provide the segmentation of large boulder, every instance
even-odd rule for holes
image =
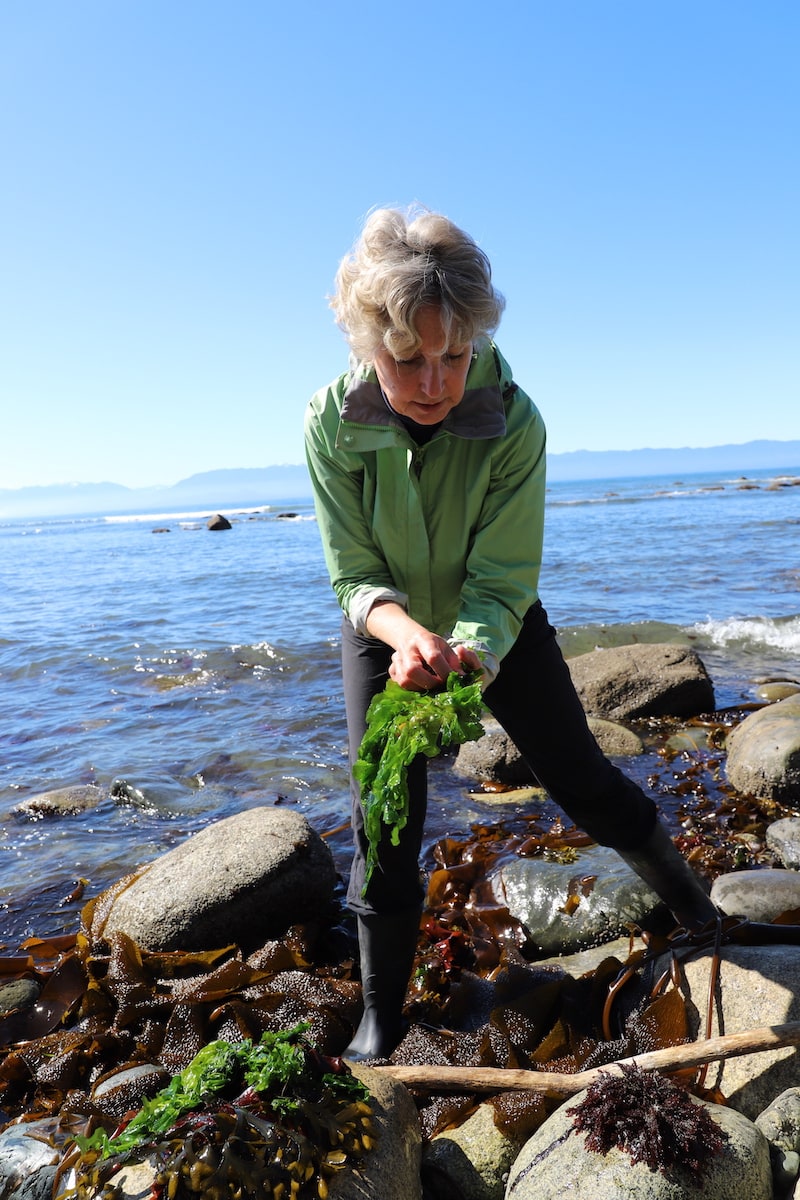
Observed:
[[[693,1038],[706,1038],[706,1017],[710,991],[714,998],[712,1026],[707,1036],[742,1033],[757,1027],[775,1026],[800,1021],[800,956],[795,945],[764,945],[750,946],[730,944],[723,947],[718,981],[714,980],[712,955],[706,954],[686,962],[683,968]],[[753,1120],[783,1091],[796,1085],[800,1068],[800,1052],[796,1046],[737,1056],[711,1065],[706,1078],[706,1087],[718,1087],[731,1107]]]
[[[728,780],[737,791],[785,803],[800,803],[800,695],[795,695],[770,705],[750,715],[728,735],[726,746],[727,754],[726,769]]]
[[[546,954],[569,954],[591,945],[607,942],[622,934],[630,923],[640,924],[659,904],[659,898],[630,868],[614,850],[596,844],[569,855],[568,861],[549,860],[539,857],[514,859],[500,866],[488,879],[494,898],[525,926],[533,942]]]
[[[166,951],[209,949],[236,943],[247,948],[279,935],[291,925],[317,915],[332,899],[336,873],[330,849],[300,813],[278,808],[257,807],[212,824],[143,868],[123,889],[113,889],[96,903],[96,918],[91,930],[93,937],[106,937],[121,931],[145,949]]]
[[[565,1193],[594,1200],[621,1200],[624,1196],[643,1200],[758,1200],[772,1200],[773,1192],[768,1142],[756,1127],[738,1112],[694,1099],[693,1103],[704,1108],[729,1139],[722,1153],[709,1158],[706,1169],[701,1175],[682,1168],[671,1168],[668,1172],[654,1171],[644,1162],[633,1162],[626,1152],[613,1146],[605,1155],[594,1152],[586,1146],[587,1134],[574,1130],[574,1116],[569,1112],[584,1099],[586,1093],[580,1093],[555,1112],[525,1145],[513,1165],[506,1193],[507,1200],[561,1200]]]
[[[586,713],[616,721],[653,716],[687,716],[713,711],[715,704],[713,686],[704,665],[695,651],[688,647],[670,644],[636,644],[597,650],[571,658],[566,662]]]

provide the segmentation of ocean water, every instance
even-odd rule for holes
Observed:
[[[259,803],[298,807],[328,840],[341,871],[346,871],[349,853],[347,770],[338,660],[340,616],[328,583],[312,503],[234,512],[224,509],[234,525],[229,532],[208,532],[205,517],[221,508],[217,496],[205,512],[4,521],[0,527],[0,944],[13,950],[21,937],[74,929],[78,900],[67,901],[78,880],[86,898],[210,822]],[[688,641],[698,650],[714,680],[718,709],[754,700],[760,679],[800,677],[800,485],[756,471],[747,477],[701,476],[559,483],[549,488],[541,594],[567,655],[629,641]],[[441,760],[433,765],[428,844],[444,833],[463,834],[474,819],[491,819]],[[100,785],[107,799],[86,814],[34,820],[15,811],[23,800],[50,789],[88,783]]]

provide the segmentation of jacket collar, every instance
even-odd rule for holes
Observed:
[[[504,392],[511,380],[510,371],[492,342],[487,343],[478,353],[468,372],[463,400],[447,415],[441,426],[442,431],[467,439],[502,437],[506,431]],[[387,405],[373,369],[369,364],[359,364],[352,373],[343,398],[340,420],[340,431],[347,425],[351,430],[400,433],[406,436],[403,424]],[[389,439],[393,445],[399,440],[395,436]],[[360,437],[361,448],[368,448]],[[353,439],[347,438],[346,443],[351,446]],[[382,437],[381,444],[387,444]]]

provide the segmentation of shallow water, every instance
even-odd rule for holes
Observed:
[[[347,776],[338,659],[339,614],[327,580],[312,506],[292,503],[293,519],[279,516],[280,506],[231,514],[232,531],[211,534],[201,513],[5,522],[0,528],[0,832],[0,942],[10,945],[24,935],[73,928],[77,903],[58,905],[82,877],[87,897],[213,820],[259,803],[297,805],[329,840],[341,871],[348,867]],[[690,641],[702,655],[715,683],[718,708],[753,699],[758,678],[800,673],[800,486],[771,489],[763,472],[746,491],[732,479],[638,480],[559,484],[549,490],[542,596],[567,654],[633,641]],[[128,782],[130,800],[107,800],[89,814],[32,821],[13,812],[20,801],[48,789],[93,781],[108,792],[119,778]],[[503,813],[468,795],[443,761],[433,767],[429,838],[465,830],[472,819]]]

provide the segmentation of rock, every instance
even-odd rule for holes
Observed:
[[[36,818],[78,814],[96,808],[108,794],[96,785],[90,784],[63,787],[40,793],[28,798],[15,807],[13,811],[18,814]]]
[[[525,925],[534,943],[546,954],[567,954],[611,940],[622,933],[630,922],[639,923],[658,906],[659,898],[627,865],[614,850],[597,844],[577,852],[573,862],[550,861],[542,857],[518,858],[501,866],[489,878],[491,890],[498,903],[507,906],[510,913]]]
[[[661,644],[638,644],[597,650],[568,659],[567,664],[585,711],[592,715],[618,721],[649,716],[689,716],[714,710],[713,686],[702,662],[694,650],[683,645]]]
[[[212,531],[229,530],[232,528],[231,522],[227,518],[221,514],[217,513],[208,518],[207,525],[207,529]]]
[[[782,914],[800,908],[800,872],[765,868],[763,869],[735,872],[720,875],[713,882],[710,894],[712,902],[725,913],[731,916],[740,916],[756,922],[771,922]]]
[[[644,1200],[771,1200],[773,1193],[768,1142],[751,1122],[734,1110],[693,1099],[693,1103],[705,1107],[717,1125],[728,1134],[729,1140],[722,1153],[709,1159],[707,1170],[700,1177],[682,1169],[671,1169],[668,1176],[660,1171],[652,1171],[644,1162],[633,1163],[627,1153],[615,1147],[602,1156],[585,1147],[586,1134],[575,1132],[570,1111],[586,1094],[580,1093],[555,1111],[526,1144],[513,1165],[506,1194],[507,1200],[561,1200],[565,1193],[594,1200],[621,1200],[628,1197]]]
[[[755,1027],[779,1025],[800,1020],[800,957],[796,946],[772,945],[748,946],[729,944],[722,947],[719,979],[714,991],[715,999],[713,1021],[708,1036],[746,1032]],[[707,1088],[719,1087],[731,1107],[753,1120],[782,1092],[797,1084],[800,1054],[796,1046],[787,1047],[743,1055],[710,1065],[706,1079]],[[692,1038],[706,1037],[706,1014],[712,977],[712,955],[706,954],[683,964]]]
[[[498,721],[489,716],[482,720],[485,732],[481,739],[463,744],[459,749],[455,761],[455,771],[466,778],[515,786],[536,783],[535,777],[513,742]],[[644,747],[640,738],[632,731],[616,723],[600,718],[589,717],[589,725],[603,752],[610,756],[633,756],[643,753]]]
[[[644,744],[641,739],[636,733],[622,725],[602,718],[591,716],[587,718],[590,729],[604,754],[610,757],[627,757],[641,755],[644,751]]]
[[[800,817],[788,817],[777,820],[768,826],[766,832],[766,845],[777,857],[785,868],[796,870],[800,870]]]
[[[729,782],[737,791],[780,802],[795,803],[800,799],[800,695],[793,695],[747,716],[729,735],[726,744],[727,755],[726,771]]]
[[[35,1004],[39,997],[41,989],[35,981],[28,979],[16,979],[0,984],[0,1018],[15,1010],[23,1011],[29,1009]]]
[[[494,718],[488,717],[483,719],[485,733],[477,741],[467,742],[460,747],[455,762],[454,770],[466,778],[484,781],[491,781],[514,785],[533,782],[534,777],[515,745],[503,728]]]
[[[45,1119],[29,1122],[16,1122],[6,1127],[0,1134],[0,1197],[4,1200],[16,1195],[23,1183],[28,1187],[28,1196],[33,1200],[35,1190],[42,1186],[52,1185],[53,1174],[60,1157],[60,1151],[47,1143],[46,1139],[55,1132],[57,1123],[54,1119]]]
[[[337,875],[329,848],[301,814],[278,808],[258,807],[214,823],[148,865],[108,904],[98,900],[99,926],[92,929],[93,937],[108,937],[120,930],[142,947],[153,950],[211,949],[235,943],[249,948],[283,932],[291,925],[317,914],[331,899]]]
[[[758,685],[755,692],[758,698],[768,703],[774,703],[800,693],[800,684],[796,682],[787,680],[771,680]]]
[[[408,1090],[402,1085],[361,1064],[348,1063],[353,1073],[369,1089],[377,1138],[375,1148],[366,1158],[361,1173],[343,1172],[331,1179],[329,1192],[330,1200],[367,1200],[371,1197],[379,1197],[383,1200],[417,1200],[422,1197],[421,1176],[421,1133],[417,1108]]]
[[[460,1125],[433,1137],[423,1151],[422,1175],[428,1192],[433,1195],[468,1197],[472,1200],[503,1200],[511,1167],[522,1147],[521,1142],[508,1137],[495,1124],[492,1105],[481,1104],[475,1112]]]
[[[776,1195],[786,1193],[792,1188],[800,1170],[800,1088],[792,1087],[779,1095],[755,1120],[755,1125],[769,1142]]]

